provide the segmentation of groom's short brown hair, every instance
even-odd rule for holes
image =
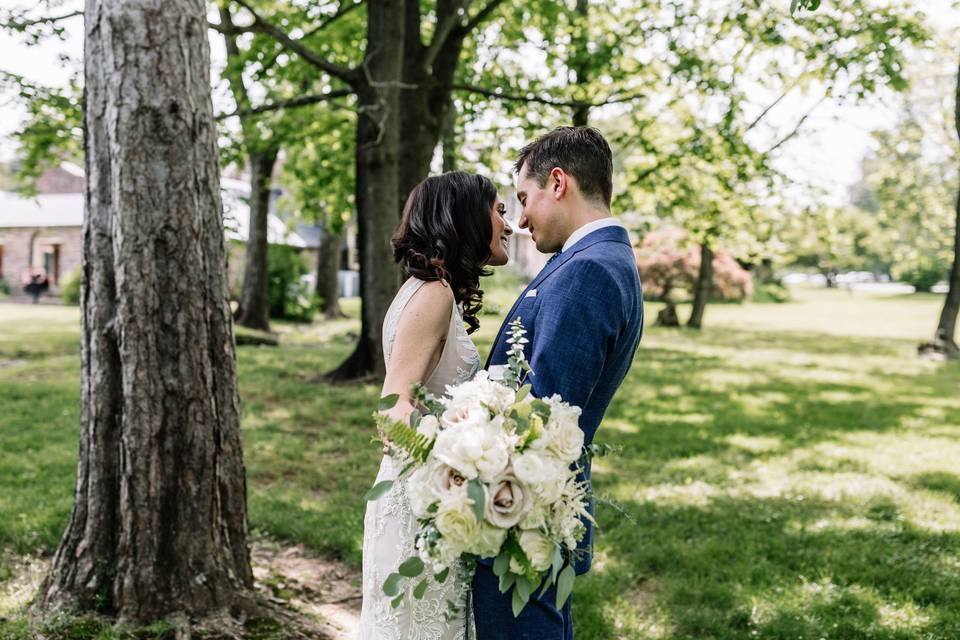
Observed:
[[[545,185],[552,169],[558,166],[574,178],[584,196],[610,208],[612,197],[612,152],[606,140],[596,128],[583,126],[577,127],[557,127],[523,147],[514,166],[515,173],[519,174],[525,163],[527,175],[535,178],[541,188]]]

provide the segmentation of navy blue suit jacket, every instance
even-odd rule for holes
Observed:
[[[492,347],[486,366],[505,364],[507,360],[509,323],[519,318],[527,331],[525,354],[533,370],[528,379],[535,397],[548,397],[558,392],[566,402],[583,408],[579,424],[585,435],[585,444],[590,444],[609,404],[631,365],[642,334],[643,320],[642,292],[635,257],[626,230],[612,225],[589,233],[547,265],[527,287],[509,312]],[[586,572],[591,565],[592,529],[587,522],[587,532],[580,546],[585,552],[574,566],[578,574]],[[584,475],[589,482],[591,470],[587,468]]]

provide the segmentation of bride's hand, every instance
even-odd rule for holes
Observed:
[[[407,423],[410,415],[414,410],[413,405],[406,398],[402,398],[390,409],[379,412],[392,420]],[[390,442],[386,435],[381,431],[379,435],[384,445],[382,450],[384,455],[391,455],[392,449]]]

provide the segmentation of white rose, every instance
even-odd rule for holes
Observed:
[[[584,433],[575,422],[564,422],[557,425],[551,432],[551,436],[547,448],[558,457],[566,463],[571,464],[579,459],[582,453],[584,441]]]
[[[543,504],[539,504],[532,507],[518,524],[521,529],[538,529],[546,526],[549,513],[547,505]]]
[[[565,463],[545,453],[534,450],[529,450],[514,458],[513,469],[516,477],[535,491],[539,499],[538,503],[553,503],[559,498],[564,489],[567,478],[571,473]]]
[[[503,529],[484,523],[481,526],[476,539],[476,545],[470,551],[481,557],[494,557],[498,555],[507,535],[507,530]]]
[[[530,493],[512,474],[506,474],[497,478],[491,483],[488,494],[489,498],[485,505],[485,519],[495,526],[504,529],[508,529],[518,523],[524,516],[531,506],[531,498]]]
[[[432,468],[428,465],[416,469],[407,480],[406,491],[411,510],[416,517],[423,517],[426,513],[430,505],[437,500],[436,496],[433,489],[431,475]]]
[[[544,476],[547,463],[546,457],[539,452],[534,450],[529,450],[518,456],[515,456],[512,466],[514,473],[519,480],[528,484],[534,484],[540,482]]]
[[[571,424],[578,426],[580,417],[582,413],[582,408],[565,403],[558,394],[555,394],[544,400],[551,410],[550,416],[548,422],[548,428],[555,426]]]
[[[434,522],[437,529],[446,540],[453,549],[463,550],[474,546],[479,532],[480,526],[473,512],[473,507],[469,500],[454,499],[440,501]]]
[[[422,417],[417,427],[417,432],[427,438],[432,439],[437,436],[440,426],[439,420],[434,416],[429,414]]]
[[[556,547],[552,541],[537,530],[523,530],[519,537],[519,543],[524,552],[534,569],[539,572],[544,570],[551,566],[554,553]]]

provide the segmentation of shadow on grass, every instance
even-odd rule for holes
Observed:
[[[633,628],[660,627],[652,637],[733,639],[748,638],[875,638],[881,640],[960,637],[960,573],[951,563],[960,551],[960,534],[928,531],[904,521],[895,504],[877,500],[861,508],[815,498],[734,498],[723,496],[701,506],[629,502],[623,505],[635,522],[602,513],[600,522],[607,525],[598,540],[603,552],[599,567],[578,584],[575,611],[585,640],[617,637],[618,618],[633,615]],[[653,593],[642,594],[646,583],[657,584]]]
[[[907,482],[912,486],[917,489],[940,492],[948,494],[958,503],[960,503],[960,476],[943,472],[930,472],[917,474],[911,477]]]

